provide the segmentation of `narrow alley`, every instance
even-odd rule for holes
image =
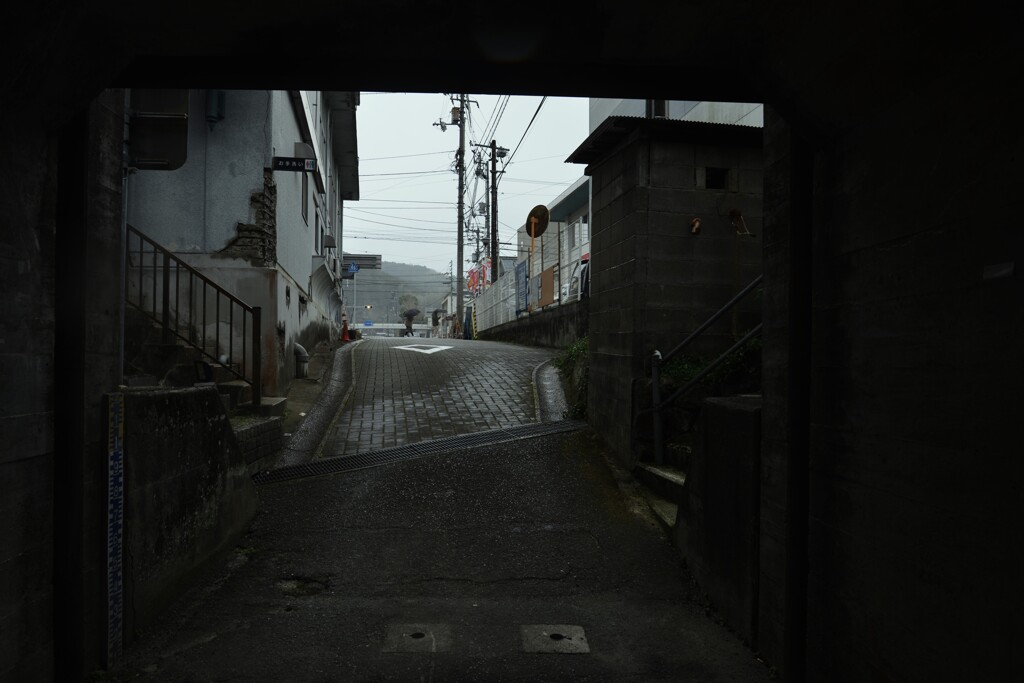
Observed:
[[[605,447],[580,423],[567,422],[547,434],[529,436],[530,425],[539,426],[544,412],[533,401],[554,392],[533,384],[550,382],[551,351],[495,343],[441,340],[370,340],[346,349],[339,362],[352,362],[353,389],[328,428],[319,458],[282,467],[259,484],[260,512],[232,555],[212,569],[130,648],[114,680],[379,681],[548,681],[577,680],[768,681],[769,671],[748,648],[707,613],[679,555]],[[424,448],[371,467],[358,463],[357,453],[386,453],[417,442]]]

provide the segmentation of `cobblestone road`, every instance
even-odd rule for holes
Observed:
[[[373,338],[362,341],[352,352],[353,374],[352,390],[337,419],[328,432],[321,457],[349,455],[432,439],[467,434],[537,422],[533,375],[535,368],[557,356],[555,350],[493,342],[444,339]]]

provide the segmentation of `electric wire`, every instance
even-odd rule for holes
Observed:
[[[349,211],[371,214],[369,215],[385,218],[390,218],[398,220],[413,220],[419,223],[427,223],[450,224],[450,221],[435,220],[410,218],[399,216],[393,216],[372,211],[351,207],[344,210]],[[353,216],[349,215],[349,218],[356,220],[369,220],[359,216]]]
[[[506,168],[511,162],[533,124],[542,107],[547,100],[547,96],[544,96],[538,106],[518,143],[515,148],[509,156],[504,162],[502,168]]]
[[[420,153],[414,154],[390,156],[381,157],[365,158],[360,157],[359,160],[360,163],[371,161],[399,159],[424,156],[431,156],[445,154],[452,154],[451,150],[444,150],[436,152]]]

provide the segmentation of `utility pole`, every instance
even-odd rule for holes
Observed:
[[[465,102],[465,94],[459,94],[459,106],[457,115],[459,127],[459,149],[457,154],[458,190],[458,243],[457,247],[458,273],[457,308],[458,316],[461,322],[463,315],[463,297],[464,223],[464,205],[465,171],[464,157],[465,149],[465,128],[464,124]],[[453,123],[457,114],[453,108]]]
[[[457,209],[458,213],[457,246],[457,280],[456,305],[458,318],[461,322],[463,314],[464,246],[464,206],[465,172],[464,156],[465,150],[465,125],[464,127],[466,94],[458,94],[458,106],[452,107],[450,124],[440,121],[434,124],[441,127],[442,131],[446,130],[447,125],[455,125],[459,127],[459,146],[456,159],[458,178],[458,194]],[[453,105],[456,100],[452,98]]]
[[[498,146],[493,138],[489,145],[473,145],[477,147],[484,147],[490,149],[490,247],[491,269],[491,283],[496,282],[498,278],[499,258],[500,253],[498,241],[497,198],[497,184],[498,178],[497,165],[497,159],[506,157],[508,149]]]
[[[495,141],[493,138],[490,144],[491,153],[490,164],[491,180],[490,184],[491,198],[491,218],[490,222],[491,228],[491,283],[496,282],[498,278],[499,262],[498,228],[497,213],[497,177],[496,164],[498,149]],[[502,148],[502,157],[508,152]]]

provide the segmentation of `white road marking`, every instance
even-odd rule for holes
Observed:
[[[419,345],[407,345],[403,346],[396,346],[395,349],[415,351],[422,353],[429,354],[453,348],[452,346],[441,346]]]

